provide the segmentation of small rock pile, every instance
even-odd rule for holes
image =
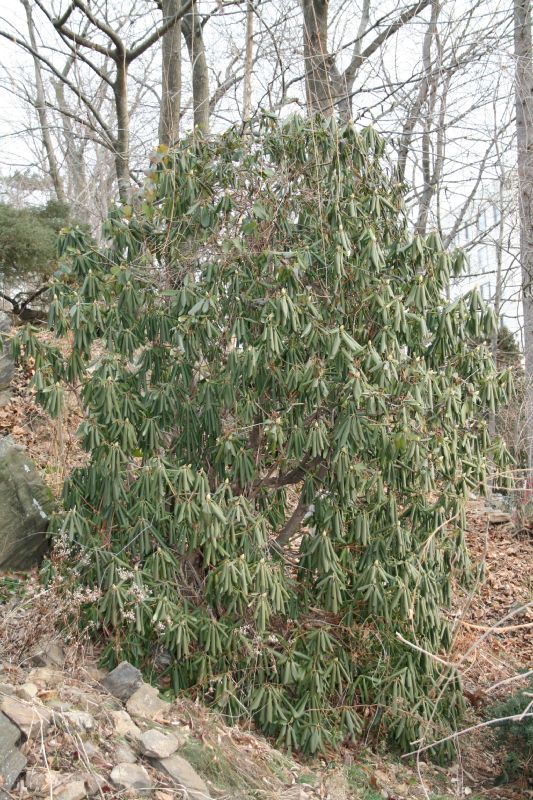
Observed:
[[[179,751],[191,733],[177,718],[173,705],[160,698],[157,689],[145,683],[139,671],[125,661],[107,675],[93,668],[91,689],[76,690],[76,685],[64,685],[64,674],[57,663],[58,658],[57,645],[52,645],[44,657],[42,651],[33,658],[29,671],[21,674],[21,669],[5,667],[0,674],[0,799],[49,797],[55,800],[82,800],[93,797],[110,798],[152,798],[156,800],[171,800],[180,796],[194,800],[210,800],[212,790]],[[5,679],[11,675],[17,680],[10,682]]]

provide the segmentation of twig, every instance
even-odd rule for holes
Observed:
[[[510,632],[521,629],[533,627],[533,621],[509,626],[487,626],[470,623],[459,618],[458,622],[466,627],[485,632],[498,633]]]
[[[533,669],[532,669],[524,673],[520,673],[505,679],[498,682],[489,687],[486,691],[487,693],[492,691],[499,687],[510,683],[520,679],[525,679],[533,675]]]
[[[396,638],[403,643],[420,652],[424,654],[447,667],[454,668],[458,667],[455,664],[445,660],[435,654],[430,652],[408,640],[404,638],[402,634],[397,631],[396,634]]]
[[[519,722],[526,718],[533,717],[533,712],[529,713],[522,712],[522,713],[504,717],[497,718],[482,722],[451,734],[422,747],[402,755],[403,759],[411,756],[416,755],[433,748],[441,744],[476,730],[504,722],[511,721],[515,721]]]

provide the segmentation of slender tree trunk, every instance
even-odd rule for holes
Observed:
[[[117,58],[116,63],[116,77],[113,89],[114,93],[117,122],[117,132],[115,144],[115,163],[120,200],[125,203],[129,202],[131,191],[131,186],[129,170],[129,115],[127,81],[127,63],[125,58]]]
[[[434,0],[432,4],[431,17],[426,29],[424,36],[422,51],[422,57],[424,73],[419,85],[417,95],[412,104],[403,126],[398,156],[398,172],[400,180],[404,180],[409,152],[415,127],[419,121],[422,109],[428,96],[430,81],[434,68],[432,62],[432,45],[437,33],[437,21],[440,10],[440,4]]]
[[[196,0],[194,1],[191,11],[182,17],[182,31],[187,47],[192,68],[192,79],[194,128],[206,133],[209,131],[209,80],[202,26],[198,13]]]
[[[504,229],[504,216],[503,212],[504,204],[504,178],[502,174],[500,179],[499,190],[499,209],[498,236],[496,244],[496,275],[494,299],[494,310],[497,320],[497,327],[492,336],[491,347],[493,359],[496,369],[498,369],[499,355],[499,341],[500,321],[502,302],[503,249]],[[492,438],[496,435],[496,416],[494,412],[490,412],[489,417],[489,433]]]
[[[328,14],[329,0],[301,0],[303,16],[303,34],[307,106],[310,114],[317,113],[327,116],[337,113],[343,122],[352,118],[352,96],[355,79],[359,69],[368,57],[415,16],[422,12],[432,1],[428,0],[420,0],[402,12],[363,49],[363,39],[368,30],[370,15],[370,0],[363,0],[360,20],[351,60],[345,71],[341,73],[337,66],[335,56],[328,52]],[[432,2],[438,6],[439,0]]]
[[[334,111],[334,101],[330,79],[330,67],[333,61],[327,50],[328,20],[328,0],[302,0],[305,79],[307,104],[309,113],[320,113],[326,115],[332,115]]]
[[[66,102],[63,82],[57,81],[53,83],[58,107],[62,113],[63,141],[64,155],[68,171],[68,180],[67,187],[74,214],[79,219],[88,218],[89,214],[87,207],[88,196],[86,171],[83,153],[83,147],[79,145]]]
[[[179,128],[181,104],[181,20],[179,20],[162,36],[162,91],[159,128],[159,139],[161,143],[171,146],[179,140]],[[178,12],[178,0],[162,0],[163,23]]]
[[[252,101],[252,92],[251,83],[253,64],[253,47],[254,25],[254,17],[253,0],[247,0],[246,27],[246,36],[243,87],[243,107],[242,116],[243,120],[249,119],[251,115]]]
[[[528,467],[533,471],[533,70],[532,21],[530,0],[514,0],[514,36],[516,69],[515,74],[515,87],[518,163],[520,234],[520,248],[522,296],[524,324],[524,343],[526,394],[526,425],[528,457]],[[533,473],[530,473],[530,482],[533,481]]]
[[[33,57],[35,75],[36,97],[36,108],[44,147],[48,163],[51,178],[57,199],[61,203],[67,204],[67,200],[64,190],[55,153],[46,110],[46,105],[44,87],[40,63],[38,58]],[[28,0],[20,0],[25,8],[30,43],[33,50],[37,52],[37,44],[35,36],[35,29],[30,5]]]

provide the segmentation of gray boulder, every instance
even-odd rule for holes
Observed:
[[[159,760],[155,762],[156,768],[165,774],[174,783],[178,786],[189,800],[210,800],[211,796],[205,782],[185,759],[178,755],[172,755],[171,757]]]
[[[126,763],[115,765],[111,772],[110,776],[112,783],[121,788],[125,789],[150,790],[153,784],[151,779],[146,769],[141,765]]]
[[[132,715],[144,719],[149,719],[154,720],[164,714],[170,707],[169,703],[161,700],[157,688],[143,683],[132,695],[129,699],[126,704],[127,711]]]
[[[26,766],[26,759],[16,747],[21,738],[21,732],[4,714],[0,712],[0,785],[9,791],[14,785],[19,776]],[[8,797],[7,793],[0,793],[0,797]]]
[[[127,701],[136,690],[140,687],[143,682],[142,675],[140,671],[124,660],[102,680],[102,685],[114,696],[123,701]]]
[[[150,729],[142,733],[140,740],[140,745],[142,754],[150,758],[162,759],[170,757],[177,749],[180,743],[178,739],[172,735],[156,729]]]
[[[39,563],[48,548],[46,532],[52,507],[52,496],[23,449],[9,437],[0,437],[0,571],[27,569]]]
[[[6,336],[9,332],[11,326],[9,316],[0,310],[0,406],[4,405],[10,400],[10,385],[14,372],[14,364],[10,352],[10,348]]]

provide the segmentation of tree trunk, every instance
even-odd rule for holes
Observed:
[[[179,20],[162,36],[162,90],[159,129],[159,138],[160,142],[169,146],[175,145],[179,138],[179,130],[181,99],[181,20]],[[178,12],[178,0],[162,0],[163,23]]]
[[[46,111],[46,106],[45,95],[40,62],[38,58],[33,57],[35,75],[36,97],[36,108],[44,147],[48,163],[50,175],[54,188],[57,199],[60,203],[66,204],[67,202],[59,169],[55,154]],[[30,5],[28,0],[21,0],[25,9],[30,43],[33,50],[37,52],[37,45],[35,34],[34,24]]]
[[[253,63],[253,46],[254,24],[254,17],[253,0],[247,0],[246,27],[246,38],[243,85],[243,106],[242,117],[244,121],[251,117],[252,95],[251,83]]]
[[[74,216],[78,219],[87,219],[89,215],[87,206],[88,200],[87,181],[85,163],[83,152],[83,145],[79,143],[79,139],[76,135],[66,102],[64,88],[64,84],[59,81],[53,82],[58,107],[62,114],[64,158],[68,169],[68,176],[67,189]]]
[[[120,200],[124,203],[130,202],[131,186],[129,170],[129,115],[127,81],[127,63],[125,57],[116,61],[116,77],[113,89],[114,93],[117,122],[117,132],[115,144],[115,163]]]
[[[334,106],[330,81],[330,67],[332,63],[332,57],[328,54],[327,47],[328,21],[328,0],[302,0],[303,18],[303,27],[305,78],[307,104],[309,113],[320,113],[326,115],[333,115]]]
[[[401,181],[405,179],[406,166],[415,127],[420,120],[421,112],[428,96],[431,77],[434,71],[434,66],[432,62],[432,45],[437,33],[437,21],[440,10],[439,2],[432,2],[431,18],[425,31],[422,50],[422,58],[424,70],[418,89],[417,95],[412,104],[403,126],[398,155],[398,174]]]
[[[498,369],[499,365],[499,333],[501,325],[500,319],[501,315],[502,303],[503,274],[504,230],[504,176],[501,174],[499,186],[499,209],[498,234],[496,244],[496,272],[494,302],[494,310],[497,320],[497,326],[492,336],[491,347],[495,368]],[[493,438],[496,434],[496,413],[491,411],[489,414],[489,435]]]
[[[352,114],[351,103],[346,82],[346,77],[340,73],[336,65],[334,56],[328,52],[328,14],[329,0],[302,0],[304,53],[307,107],[310,114],[319,113],[328,117],[337,112],[342,120],[349,120]]]
[[[514,0],[515,87],[519,200],[521,281],[524,325],[524,345],[526,392],[526,426],[528,461],[529,468],[533,471],[533,264],[533,71],[532,22],[530,0]]]
[[[196,0],[194,1],[191,11],[182,17],[182,31],[188,51],[192,69],[193,110],[194,116],[194,128],[206,133],[209,131],[209,77],[203,37],[203,31],[198,13]]]

